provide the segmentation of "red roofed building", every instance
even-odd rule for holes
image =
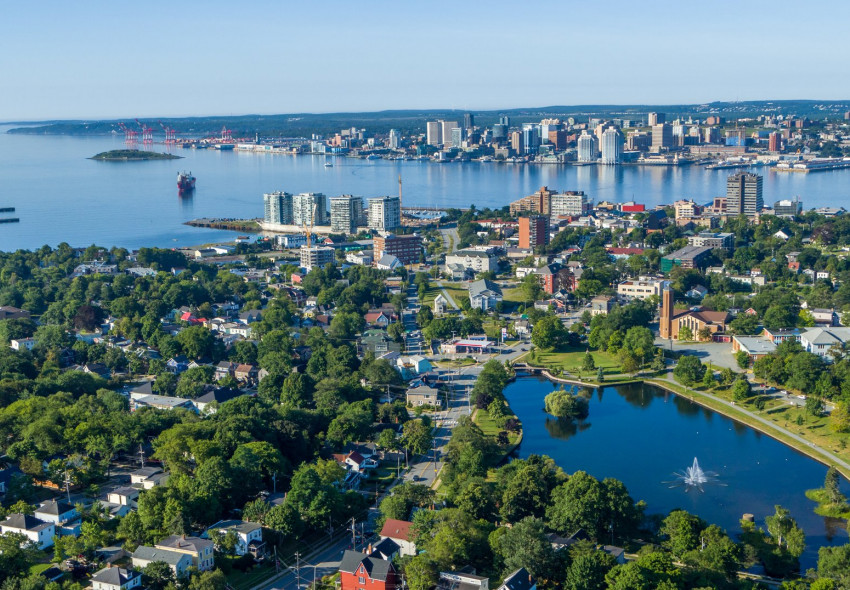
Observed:
[[[416,555],[416,549],[415,545],[412,541],[411,529],[413,522],[392,519],[387,519],[384,524],[380,532],[381,539],[391,539],[399,545],[400,549],[400,555]]]
[[[621,207],[621,211],[624,212],[634,213],[637,212],[645,212],[645,205],[641,204],[631,203],[624,203]]]
[[[644,249],[640,248],[624,248],[612,247],[606,249],[607,253],[614,259],[627,258],[634,255],[641,255],[644,253]]]

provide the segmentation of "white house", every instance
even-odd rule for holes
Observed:
[[[143,467],[130,474],[131,478],[131,485],[135,487],[139,487],[143,489],[148,490],[163,484],[168,480],[169,474],[164,472],[160,467]]]
[[[385,254],[376,263],[376,269],[381,270],[393,271],[400,267],[404,266],[397,257],[389,254]]]
[[[91,586],[92,590],[129,590],[135,588],[141,588],[142,580],[142,572],[135,570],[108,566],[94,574],[91,580]]]
[[[185,576],[189,568],[193,566],[192,556],[186,553],[155,547],[144,546],[139,546],[132,555],[132,562],[134,567],[141,569],[154,562],[163,561],[169,566],[176,577],[181,578]]]
[[[835,345],[841,345],[850,339],[850,328],[846,327],[832,327],[828,328],[811,328],[804,331],[800,336],[800,343],[806,351],[828,359],[828,354],[831,347]]]
[[[380,532],[381,539],[392,539],[400,546],[400,556],[411,555],[416,555],[416,547],[412,540],[412,536],[411,532],[412,522],[393,519],[387,519],[384,524]]]
[[[23,350],[32,350],[35,345],[35,340],[32,338],[23,338],[21,339],[14,339],[10,340],[10,347],[14,350],[18,351]]]
[[[52,546],[55,533],[55,525],[51,522],[46,522],[33,516],[18,514],[11,514],[0,525],[0,534],[14,533],[21,534],[25,536],[40,549],[44,549]]]
[[[74,505],[61,499],[59,500],[50,500],[43,503],[34,511],[34,515],[37,519],[57,525],[63,524],[78,518],[79,514]]]
[[[231,531],[235,533],[237,538],[237,543],[235,549],[235,554],[241,556],[250,553],[255,556],[261,552],[264,544],[262,538],[262,528],[259,524],[251,523],[239,520],[228,520],[226,521],[220,521],[214,524],[207,529],[205,536],[210,536],[211,531],[219,531],[226,534]]]
[[[107,494],[107,501],[112,504],[123,506],[133,506],[138,499],[140,491],[139,489],[132,487],[124,486],[113,490]]]
[[[476,309],[480,309],[486,311],[495,307],[498,303],[502,301],[502,292],[500,287],[495,283],[486,279],[482,279],[471,283],[469,287],[469,295],[471,307]]]
[[[445,260],[446,266],[453,264],[461,265],[464,269],[469,269],[477,273],[497,270],[498,264],[498,260],[496,254],[496,248],[491,247],[487,248],[472,248],[460,250],[446,255]]]

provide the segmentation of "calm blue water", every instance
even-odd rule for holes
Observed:
[[[649,513],[666,513],[675,508],[684,509],[722,527],[732,534],[740,531],[739,520],[744,513],[753,513],[759,526],[764,526],[764,517],[773,514],[776,503],[786,507],[806,533],[808,548],[802,560],[804,568],[816,565],[818,546],[847,543],[847,531],[813,513],[814,504],[804,497],[805,490],[822,486],[827,468],[821,464],[750,428],[687,400],[648,385],[606,387],[596,391],[591,399],[589,419],[579,424],[555,420],[543,411],[543,398],[556,387],[552,382],[524,376],[510,385],[504,391],[511,407],[524,424],[524,438],[518,454],[523,457],[533,454],[550,455],[568,474],[581,469],[598,478],[614,477],[625,483],[634,499],[647,501]],[[717,472],[723,485],[708,485],[703,493],[670,487],[672,473],[690,466],[695,456],[704,470]]]
[[[172,149],[185,160],[126,163],[110,163],[85,160],[100,151],[123,148],[123,136],[90,138],[10,135],[0,126],[0,206],[15,206],[21,224],[0,226],[0,250],[56,245],[63,240],[77,247],[94,243],[127,247],[192,245],[231,238],[233,233],[183,227],[182,222],[199,217],[258,217],[262,215],[262,193],[274,190],[323,192],[330,195],[347,193],[368,197],[397,193],[397,175],[403,174],[405,204],[429,206],[502,206],[545,185],[560,190],[585,190],[594,200],[635,201],[653,205],[690,197],[702,203],[725,193],[726,171],[707,171],[699,167],[670,168],[654,167],[583,167],[484,163],[446,164],[412,161],[371,161],[335,158],[333,168],[325,168],[321,157]],[[850,170],[800,175],[765,172],[764,194],[766,203],[799,195],[807,206],[850,204]],[[176,173],[185,167],[198,177],[194,197],[182,200],[176,193]],[[163,151],[166,146],[158,145],[152,149]]]

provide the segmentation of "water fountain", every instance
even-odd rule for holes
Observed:
[[[724,485],[718,481],[718,473],[711,471],[704,471],[700,466],[696,457],[695,457],[692,465],[681,471],[673,473],[675,480],[671,482],[664,482],[670,484],[670,488],[677,487],[684,487],[686,492],[694,489],[703,492],[705,485],[713,484]]]

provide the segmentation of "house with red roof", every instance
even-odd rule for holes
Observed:
[[[400,556],[411,555],[416,555],[416,549],[415,544],[412,540],[411,528],[413,523],[412,522],[393,519],[387,519],[382,528],[379,535],[382,539],[391,539],[400,546]]]

